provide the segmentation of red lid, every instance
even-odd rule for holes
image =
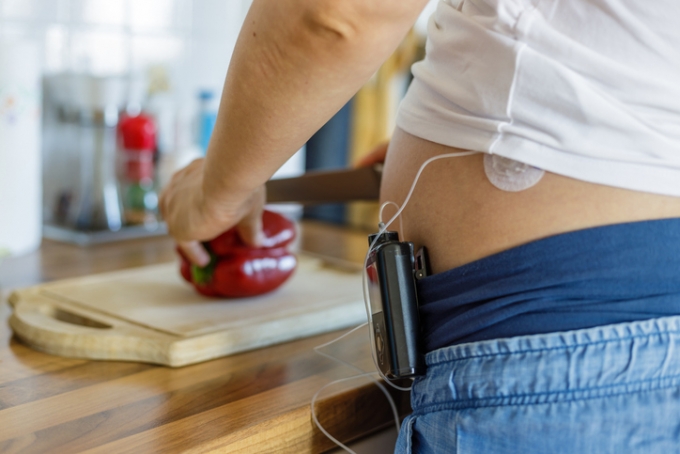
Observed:
[[[146,151],[153,152],[156,146],[156,129],[152,118],[143,114],[132,117],[123,116],[119,124],[119,131],[122,141],[123,147],[127,150]]]

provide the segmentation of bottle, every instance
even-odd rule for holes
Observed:
[[[152,226],[158,222],[158,197],[154,183],[154,156],[156,148],[156,128],[152,118],[141,113],[135,116],[124,116],[121,120],[119,126],[119,134],[123,157],[123,169],[124,191],[123,202],[125,220],[127,224]]]
[[[198,143],[203,155],[206,154],[209,142],[216,122],[218,106],[215,94],[212,90],[202,90],[199,94],[198,130]]]

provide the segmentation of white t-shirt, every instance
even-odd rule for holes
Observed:
[[[576,179],[647,192],[680,196],[680,0],[442,0],[431,18],[428,27],[427,58],[413,66],[414,80],[400,108],[397,125],[408,133],[444,145],[496,154]]]

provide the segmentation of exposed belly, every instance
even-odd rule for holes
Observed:
[[[505,192],[493,186],[485,177],[481,154],[470,156],[438,160],[430,164],[422,174],[411,200],[402,215],[403,227],[402,238],[428,247],[434,273],[441,272],[498,252],[541,238],[569,231],[602,225],[650,219],[680,217],[680,198],[632,191],[584,182],[547,172],[538,184],[522,192]],[[456,151],[452,148],[427,141],[397,130],[390,145],[385,165],[381,195],[382,201],[403,202],[418,169],[425,160],[433,156]],[[387,221],[397,210],[387,206],[384,217]],[[397,221],[389,228],[399,230]]]

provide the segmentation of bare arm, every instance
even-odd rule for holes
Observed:
[[[242,28],[227,76],[217,122],[205,161],[199,161],[177,175],[163,194],[161,205],[172,235],[181,241],[206,240],[241,221],[243,238],[256,244],[257,221],[263,200],[261,185],[364,84],[398,45],[428,0],[255,0]]]

